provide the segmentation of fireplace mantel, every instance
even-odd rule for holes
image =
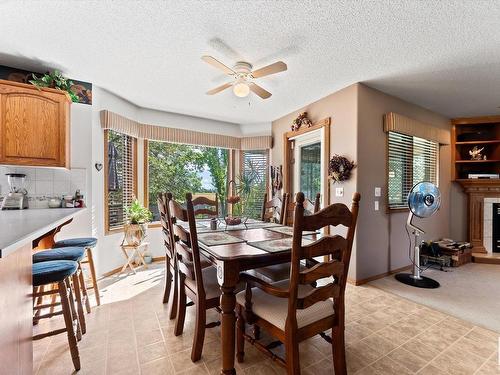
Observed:
[[[483,240],[484,230],[483,226],[484,222],[484,199],[491,197],[500,197],[500,179],[464,179],[456,181],[462,186],[464,191],[468,196],[468,229],[469,241],[473,247],[472,251],[476,253],[487,253],[487,250],[485,249]]]

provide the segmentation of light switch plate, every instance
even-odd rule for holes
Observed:
[[[341,186],[340,188],[336,188],[336,196],[339,197],[343,197],[344,195],[344,190]]]
[[[381,197],[381,187],[375,187],[375,191],[374,193],[375,197]]]
[[[374,204],[374,209],[375,211],[379,211],[379,201],[375,201]]]

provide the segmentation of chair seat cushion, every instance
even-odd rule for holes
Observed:
[[[290,275],[290,266],[291,268],[290,262],[286,263],[280,264],[270,266],[262,267],[248,272],[262,279],[267,282],[276,282],[284,280],[289,279]]]
[[[267,282],[271,283],[286,280],[290,278],[290,270],[291,266],[290,262],[286,263],[269,266],[258,268],[254,270],[248,271],[247,272]],[[305,267],[301,262],[301,270],[305,269]]]
[[[63,280],[67,277],[72,275],[77,271],[78,265],[76,262],[67,260],[59,260],[55,261],[51,261],[41,262],[33,264],[32,268],[33,280],[33,286],[39,286],[59,282]]]
[[[41,251],[33,254],[33,263],[43,262],[47,261],[64,260],[69,260],[73,261],[78,262],[83,259],[86,250],[82,247],[65,247],[63,248],[58,248],[47,250]]]
[[[62,240],[55,242],[54,247],[53,245],[54,248],[69,247],[82,247],[87,248],[94,247],[97,243],[97,238],[89,237],[87,238],[74,238]]]
[[[272,296],[257,288],[252,288],[252,310],[254,314],[267,321],[283,331],[285,330],[285,325],[288,312],[288,298],[280,298]],[[306,309],[297,309],[297,320],[298,328],[304,327],[329,316],[334,316],[333,299],[326,299],[328,300],[318,302]],[[299,285],[298,295],[299,299],[303,297],[313,290],[313,287],[306,285]],[[245,290],[236,295],[237,303],[244,307],[245,303]],[[279,282],[271,284],[281,289],[288,289],[289,280]]]
[[[203,283],[207,300],[218,297],[221,295],[220,287],[217,280],[217,271],[215,267],[211,266],[203,269],[202,271]],[[196,291],[196,284],[194,280],[186,277],[186,284],[191,290]]]
[[[202,270],[203,283],[207,300],[215,298],[219,298],[221,294],[220,286],[217,279],[217,271],[215,267],[211,266]],[[195,281],[187,277],[185,281],[187,287],[196,292],[196,285]],[[235,292],[237,292],[244,289],[244,283],[240,283],[235,287]]]

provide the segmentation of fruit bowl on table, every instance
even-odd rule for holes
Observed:
[[[235,226],[242,225],[242,223],[245,227],[246,229],[246,222],[248,219],[247,217],[233,216],[226,216],[224,219],[225,225],[226,223],[226,228],[230,226]]]

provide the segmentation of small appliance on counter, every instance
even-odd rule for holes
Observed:
[[[3,200],[2,205],[2,210],[13,209],[28,209],[28,200],[27,191],[25,185],[26,175],[17,173],[7,173],[9,188],[10,190]]]

